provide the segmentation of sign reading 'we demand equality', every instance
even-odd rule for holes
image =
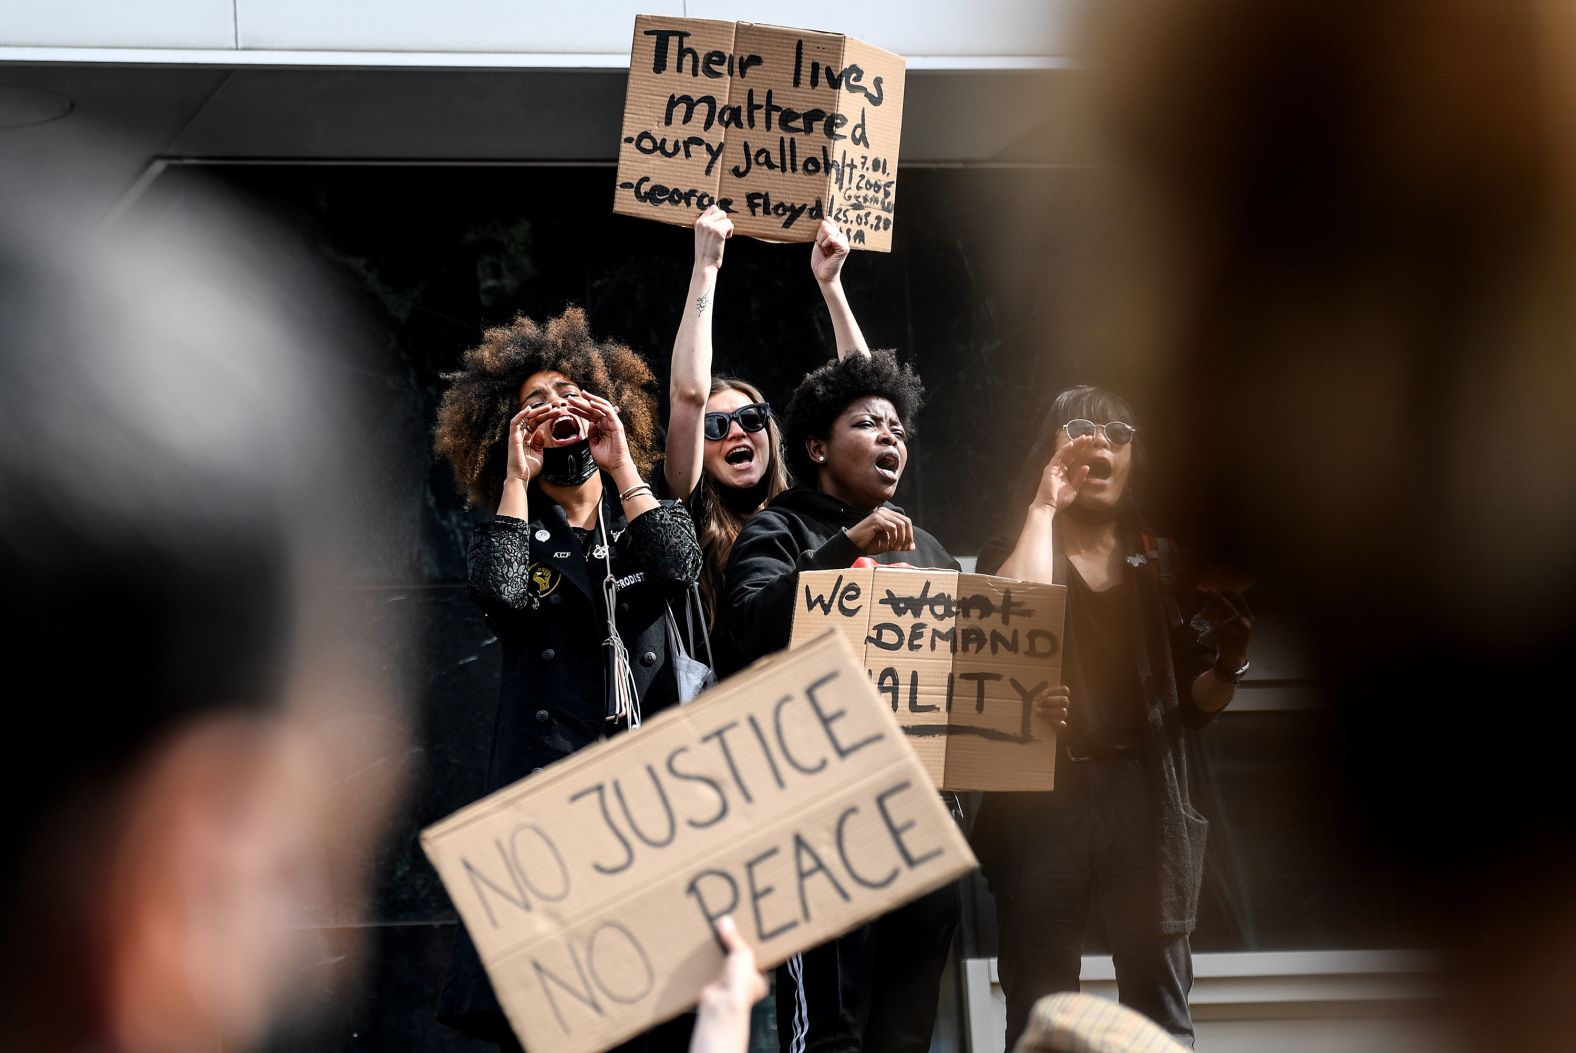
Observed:
[[[421,840],[471,936],[511,1025],[527,1049],[588,1053],[608,1048],[690,1007],[724,960],[711,930],[715,919],[730,913],[765,969],[960,876],[976,863],[887,707],[876,698],[862,669],[839,636],[827,632],[801,649],[750,668],[687,705],[663,712],[634,732],[594,745],[425,829]]]
[[[636,18],[614,206],[614,212],[688,226],[713,203],[728,212],[738,232],[770,241],[811,241],[822,218],[830,218],[847,233],[854,248],[890,251],[906,65],[901,57],[843,35],[746,23],[643,15]]]
[[[948,790],[1042,791],[1054,788],[1056,728],[1035,706],[1061,680],[1066,587],[955,571],[869,567],[840,571],[799,572],[792,642],[797,644],[833,628],[863,658],[869,678],[896,717],[934,784]]]

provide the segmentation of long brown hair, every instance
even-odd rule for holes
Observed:
[[[767,485],[762,504],[746,513],[738,512],[724,500],[719,484],[702,470],[699,500],[695,511],[697,535],[703,554],[703,565],[699,582],[708,612],[708,625],[714,624],[726,566],[734,543],[748,518],[790,485],[782,445],[782,438],[775,415],[769,415],[767,423],[769,462],[765,477]],[[736,377],[719,375],[712,380],[709,396],[727,390],[739,391],[755,402],[766,401],[760,390],[748,382]]]

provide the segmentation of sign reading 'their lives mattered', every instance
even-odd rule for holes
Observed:
[[[972,870],[975,860],[891,715],[840,636],[826,633],[799,650],[756,665],[685,705],[658,714],[635,731],[595,745],[466,808],[423,832],[422,841],[479,952],[507,1018],[527,1049],[587,1053],[606,1049],[690,1007],[723,964],[711,923],[729,913],[766,969]]]
[[[617,213],[688,226],[713,203],[729,213],[737,232],[770,241],[812,241],[822,218],[830,218],[848,234],[853,248],[890,251],[906,65],[901,57],[844,35],[745,23],[640,14],[635,23],[614,206]]]

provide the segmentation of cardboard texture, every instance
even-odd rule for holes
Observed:
[[[844,35],[739,22],[644,15],[636,17],[614,202],[617,213],[688,226],[713,203],[728,211],[737,232],[770,241],[812,241],[821,218],[830,217],[848,233],[852,247],[890,252],[906,66],[901,57]]]
[[[791,648],[832,628],[863,659],[871,682],[896,717],[935,786],[948,790],[1043,791],[1054,787],[1056,735],[1053,723],[1034,712],[1034,700],[1061,681],[1066,587],[951,571],[877,568],[799,572]]]
[[[791,654],[757,664],[686,706],[659,714],[636,731],[593,746],[424,830],[421,841],[467,927],[514,1030],[527,1049],[582,1053],[604,1050],[690,1007],[723,964],[710,921],[730,912],[765,969],[965,874],[976,865],[968,846],[847,645],[831,632]]]

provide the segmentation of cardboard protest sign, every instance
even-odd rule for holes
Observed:
[[[890,252],[906,66],[902,57],[839,34],[712,20],[640,15],[635,23],[614,206],[618,213],[689,226],[712,203],[728,211],[737,232],[772,241],[811,241],[822,218],[831,218],[849,235],[852,247]]]
[[[711,931],[713,919],[731,913],[765,969],[960,876],[974,867],[974,858],[891,716],[843,641],[830,632],[790,655],[763,662],[680,708],[663,712],[633,732],[590,747],[425,829],[422,844],[458,909],[514,1030],[527,1049],[587,1053],[606,1049],[686,1009],[721,968],[722,955]]]
[[[1034,712],[1035,700],[1060,682],[1066,595],[1065,587],[952,571],[875,568],[799,572],[792,644],[833,629],[862,657],[871,681],[896,718],[936,787],[954,790],[1051,790],[1054,784],[1056,737],[1053,723]]]

